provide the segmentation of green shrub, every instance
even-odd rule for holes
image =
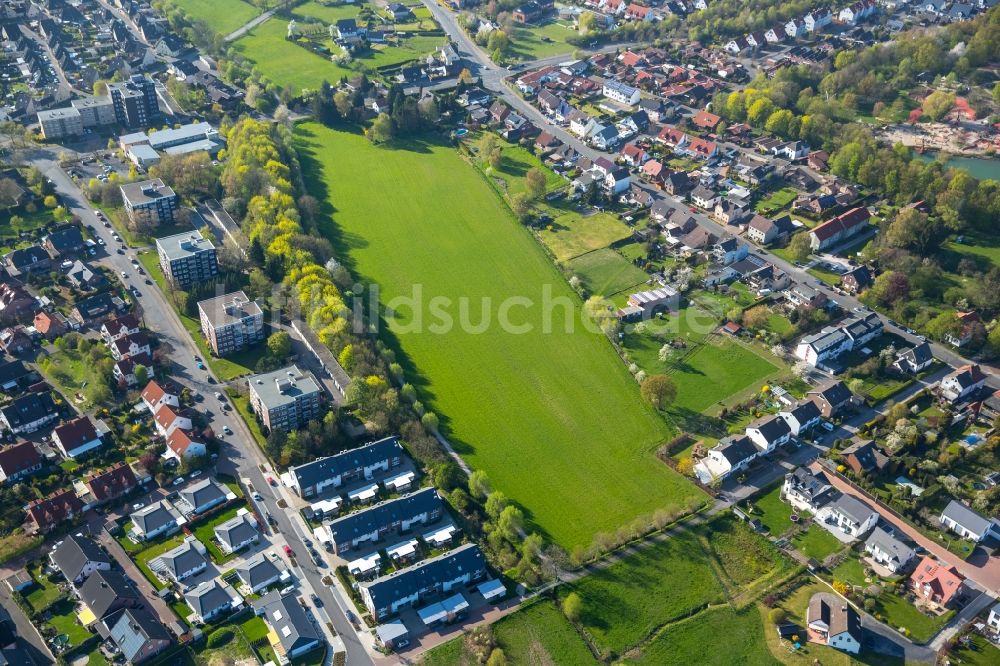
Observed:
[[[209,635],[207,642],[207,648],[214,649],[222,647],[229,643],[234,637],[234,633],[232,629],[228,628],[222,628]]]

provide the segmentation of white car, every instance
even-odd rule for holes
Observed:
[[[126,271],[122,270],[121,273],[122,278],[127,279],[128,279],[128,275]]]
[[[195,478],[201,475],[202,474],[202,470],[195,470],[188,476],[191,478]]]
[[[172,483],[173,486],[177,486],[181,485],[184,481],[184,477],[177,477]]]
[[[224,425],[223,428],[223,432],[227,435],[231,435],[234,433],[228,425]]]
[[[137,511],[143,508],[146,505],[142,502],[137,502],[132,505],[133,511]]]

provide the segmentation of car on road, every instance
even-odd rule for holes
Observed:
[[[183,476],[179,476],[173,481],[171,485],[173,486],[177,486],[181,485],[184,481],[185,480]]]
[[[190,478],[195,478],[201,475],[202,474],[202,470],[196,470],[189,474]]]
[[[119,254],[125,254],[125,253],[124,249],[119,247],[116,251]]]
[[[266,479],[269,485],[273,487],[277,487],[277,484],[275,480],[272,476],[267,476]]]
[[[206,366],[200,361],[198,361],[197,364],[197,368],[200,370],[205,370],[206,368]]]
[[[130,290],[133,296],[137,299],[141,297],[141,294],[137,287],[133,285]]]
[[[260,493],[256,491],[252,493],[252,498],[256,501],[263,501],[263,497]]]
[[[899,328],[899,326],[895,321],[891,319],[887,319],[887,322],[890,326]]]
[[[203,395],[197,392],[196,392],[192,394],[192,397],[195,402],[202,402],[204,399]]]
[[[227,435],[231,435],[234,433],[228,425],[224,425],[223,428],[223,432]]]
[[[137,267],[139,264],[139,263],[136,257],[134,257],[134,256],[130,258],[130,261],[132,265]]]
[[[294,557],[294,553],[290,547],[289,545],[285,544],[284,546],[283,544],[283,549],[287,557]]]
[[[98,244],[102,246],[106,245],[104,239],[99,238],[97,242],[98,242]]]
[[[310,597],[316,607],[322,607],[323,604],[319,598],[315,593],[311,593]]]
[[[147,277],[144,281],[144,283],[148,285],[152,285],[152,281],[148,278]]]
[[[127,279],[128,279],[128,275],[126,271],[122,270],[121,273],[122,278]]]

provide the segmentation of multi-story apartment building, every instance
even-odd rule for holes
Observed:
[[[157,226],[164,224],[172,224],[174,220],[174,213],[178,205],[178,197],[170,187],[165,185],[161,179],[154,179],[146,181],[125,184],[120,187],[125,209],[133,223],[143,222]]]
[[[210,240],[206,239],[197,231],[193,231],[158,239],[156,243],[160,266],[167,279],[175,286],[184,287],[194,283],[208,280],[218,274],[216,248]]]
[[[202,332],[214,353],[220,357],[235,352],[262,341],[264,336],[264,319],[262,310],[256,301],[251,301],[243,291],[238,291],[198,302]]]
[[[146,76],[138,74],[133,76],[127,81],[116,83],[108,84],[108,90],[113,104],[116,117],[119,124],[130,127],[146,128],[158,122],[162,118],[158,105],[154,81]]]
[[[75,100],[71,102],[72,107],[78,111],[84,128],[101,127],[115,124],[117,120],[113,103],[109,94]]]
[[[84,128],[81,114],[76,108],[68,107],[37,112],[37,116],[44,139],[56,139],[66,137],[78,136],[82,134]]]
[[[319,415],[320,387],[312,376],[293,365],[285,368],[251,377],[248,382],[251,407],[268,430],[277,430],[289,431],[299,427]]]

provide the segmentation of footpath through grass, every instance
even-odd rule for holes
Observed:
[[[588,544],[596,532],[614,530],[638,515],[696,500],[701,493],[652,454],[671,433],[663,420],[640,399],[637,386],[602,334],[582,328],[582,303],[527,231],[519,226],[479,173],[449,146],[415,141],[396,147],[373,147],[364,137],[305,122],[296,128],[308,188],[326,207],[325,232],[358,278],[380,286],[380,301],[395,313],[382,335],[398,349],[409,380],[417,386],[424,403],[441,417],[443,431],[474,468],[484,470],[497,488],[522,505],[533,524],[565,548]],[[443,319],[428,304],[432,297],[442,307]]]

